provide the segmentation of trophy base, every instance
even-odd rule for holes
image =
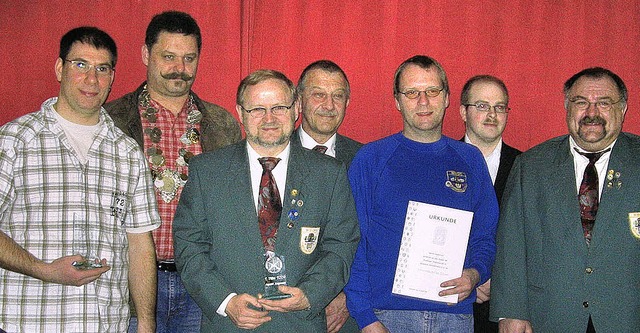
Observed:
[[[279,293],[279,294],[264,295],[262,298],[264,299],[271,300],[275,300],[284,299],[292,297],[292,295],[290,294]]]
[[[75,261],[71,264],[78,269],[83,269],[85,270],[99,268],[103,267],[101,263],[99,262],[89,260],[85,260],[83,261]]]

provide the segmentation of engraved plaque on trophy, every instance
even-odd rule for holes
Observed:
[[[265,279],[264,277],[265,285],[265,291],[262,298],[271,300],[288,298],[293,295],[283,293],[278,290],[278,286],[283,285],[287,285],[286,278],[285,258],[283,256],[271,251],[267,251],[265,254]]]

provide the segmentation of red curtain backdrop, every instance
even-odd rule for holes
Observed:
[[[508,1],[504,0],[473,2],[458,0],[433,1],[241,0],[143,1],[139,0],[27,2],[0,0],[0,43],[4,50],[0,62],[6,76],[0,87],[0,124],[37,109],[46,98],[57,95],[59,87],[53,72],[60,37],[71,28],[82,25],[95,25],[112,35],[119,47],[119,59],[110,101],[134,89],[146,78],[140,53],[146,27],[153,14],[172,9],[186,11],[198,21],[203,33],[203,49],[194,90],[204,99],[220,104],[234,113],[235,92],[240,79],[254,69],[269,68],[284,71],[295,83],[304,66],[317,59],[332,59],[346,71],[352,86],[351,102],[341,132],[363,142],[369,142],[401,130],[402,120],[394,105],[392,93],[393,72],[401,62],[415,54],[430,55],[442,63],[448,75],[451,88],[451,103],[445,118],[444,133],[457,139],[464,134],[464,126],[458,112],[460,91],[465,81],[475,74],[493,74],[503,79],[509,88],[512,108],[504,140],[520,149],[526,149],[547,139],[567,132],[563,104],[562,85],[566,79],[583,68],[594,66],[607,67],[620,75],[628,85],[630,96],[624,130],[639,134],[640,32],[640,0],[624,1]]]

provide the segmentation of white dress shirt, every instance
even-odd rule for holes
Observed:
[[[484,156],[485,161],[489,171],[492,182],[492,184],[495,184],[500,163],[501,151],[503,144],[501,137],[498,143],[492,152],[492,153],[487,156]],[[465,142],[473,145],[469,139],[469,137],[465,134],[464,140]]]
[[[588,158],[582,155],[575,150],[586,153],[586,151],[577,145],[572,137],[570,137],[570,151],[573,157],[575,174],[576,188],[576,194],[579,193],[580,185],[581,185],[585,169],[589,162]],[[595,164],[598,176],[598,181],[599,197],[601,196],[604,183],[606,179],[607,169],[611,153],[611,149],[601,156]],[[610,145],[603,150],[612,148],[617,140]]]
[[[253,196],[254,206],[256,210],[256,225],[257,221],[259,188],[263,170],[262,166],[258,160],[261,157],[265,157],[258,154],[247,141],[247,148],[251,179],[251,184]],[[280,195],[281,203],[284,199],[284,193],[286,185],[286,180],[290,150],[290,142],[285,149],[275,157],[280,158],[281,159],[271,172],[274,178]],[[230,299],[237,294],[235,293],[230,293],[216,310],[216,313],[222,316],[226,317],[227,315],[225,311]]]
[[[321,145],[327,147],[325,154],[335,158],[336,156],[336,141],[337,135],[336,133],[326,142],[322,144],[317,142],[308,134],[304,130],[300,125],[299,136],[300,140],[303,147],[309,149],[313,149],[317,145]]]

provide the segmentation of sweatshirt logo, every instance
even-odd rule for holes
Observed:
[[[467,182],[467,177],[465,173],[456,171],[448,170],[446,179],[445,186],[456,192],[461,193],[465,192],[467,188],[468,183]]]

